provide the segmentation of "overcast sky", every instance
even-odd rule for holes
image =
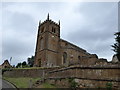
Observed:
[[[105,58],[109,61],[111,60],[114,53],[111,49],[111,45],[115,42],[114,37],[114,33],[117,32],[118,28],[118,3],[116,2],[78,2],[60,2],[62,3],[54,2],[48,2],[50,3],[44,2],[39,2],[35,3],[31,2],[26,2],[20,3],[22,2],[15,3],[11,3],[6,2],[2,3],[2,36],[2,61],[1,59],[0,64],[6,59],[10,59],[11,56],[12,58],[11,64],[13,65],[16,64],[20,62],[26,61],[28,57],[32,56],[35,52],[36,42],[37,33],[39,20],[43,21],[46,20],[48,12],[50,15],[50,19],[51,19],[57,23],[60,19],[61,25],[61,38],[70,42],[86,50],[90,53],[92,54],[96,54],[101,58]]]

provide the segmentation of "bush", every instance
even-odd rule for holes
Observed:
[[[107,83],[106,84],[106,88],[110,90],[112,90],[112,84],[113,83],[109,82]]]
[[[77,81],[76,83],[74,78],[69,78],[68,81],[70,84],[70,88],[77,88],[78,84]]]

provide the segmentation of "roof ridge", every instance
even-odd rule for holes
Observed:
[[[76,46],[75,47],[80,49],[86,52],[86,50],[82,48],[78,47],[80,46],[74,45],[74,44],[63,39],[59,39],[66,42],[72,45],[72,46]]]

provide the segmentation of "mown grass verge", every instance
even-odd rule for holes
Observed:
[[[32,84],[36,82],[38,80],[40,80],[40,78],[31,78],[27,77],[13,78],[8,77],[4,77],[2,78],[12,83],[18,88],[30,88]]]
[[[38,88],[58,88],[56,86],[48,83],[44,83],[42,84],[37,87]]]

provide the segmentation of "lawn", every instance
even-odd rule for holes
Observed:
[[[8,77],[4,77],[2,78],[12,83],[18,88],[30,88],[32,85],[34,83],[38,80],[42,79],[40,78],[31,78],[27,77],[13,78]],[[57,88],[55,86],[48,83],[43,83],[43,84],[37,87],[38,88]]]
[[[7,80],[12,83],[16,86],[18,87],[16,88],[30,88],[32,84],[36,82],[38,80],[40,80],[40,78],[31,78],[27,77],[13,78],[7,77],[3,77],[3,79]]]
[[[52,85],[48,83],[44,83],[39,86],[37,88],[58,88],[54,85]],[[56,89],[54,89],[54,90],[55,90]]]

